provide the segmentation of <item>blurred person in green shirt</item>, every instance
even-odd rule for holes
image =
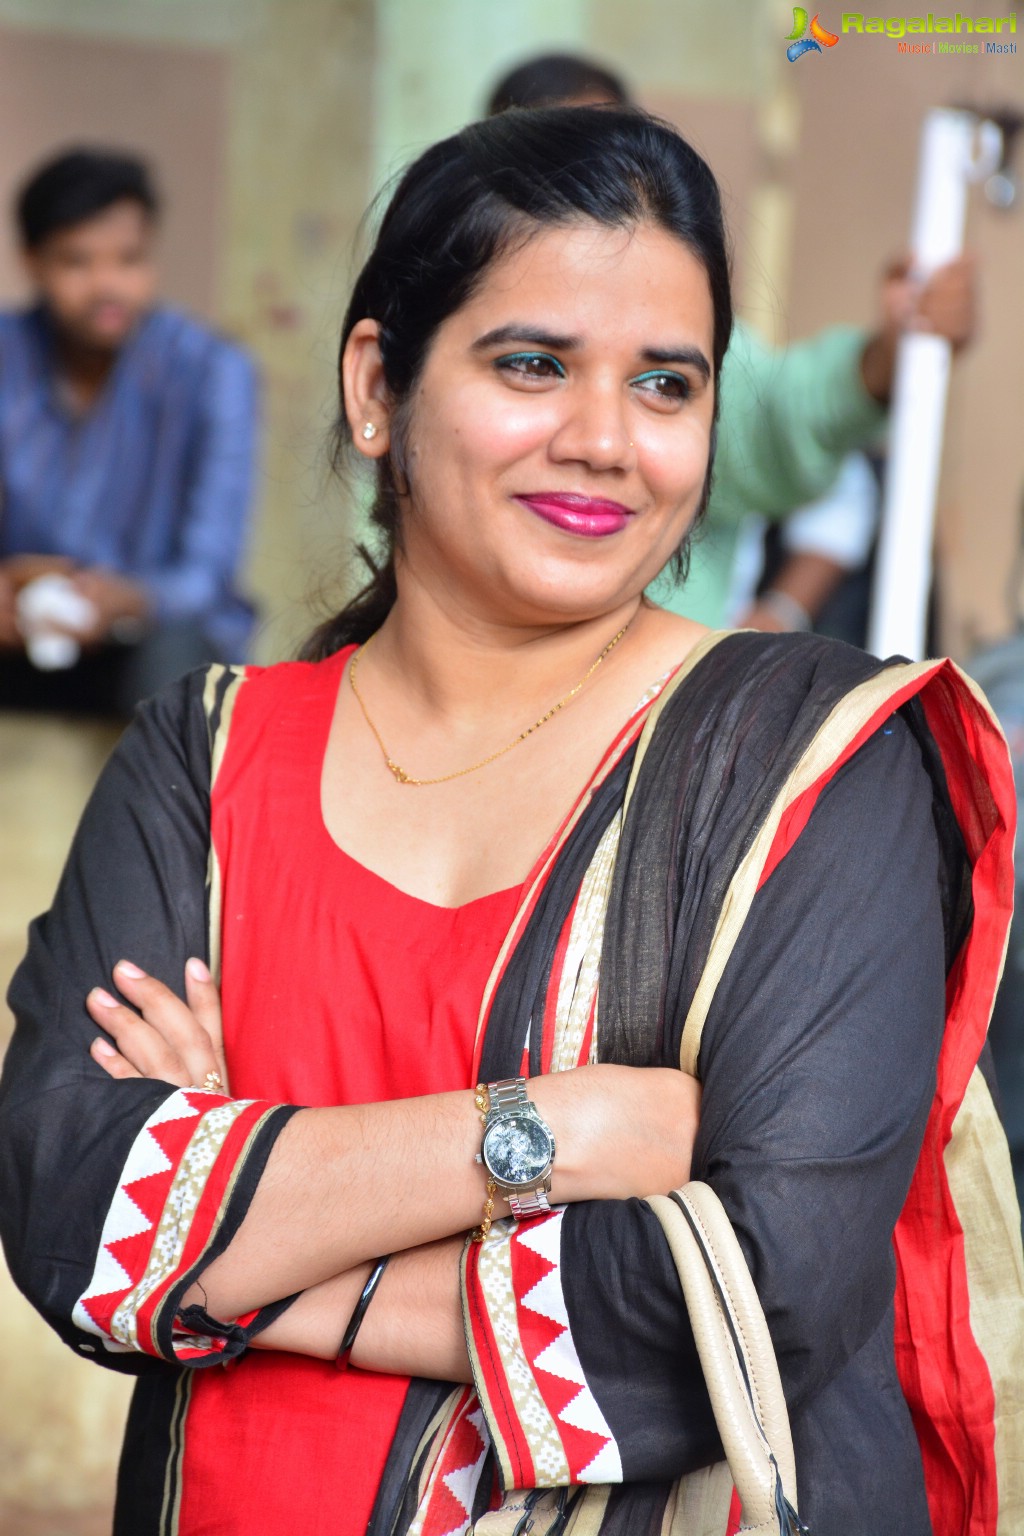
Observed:
[[[973,263],[964,257],[937,270],[923,286],[911,280],[909,259],[894,261],[882,278],[876,329],[837,324],[783,348],[770,346],[740,320],[736,319],[722,371],[722,397],[712,491],[704,522],[691,547],[689,571],[683,584],[668,570],[649,589],[650,596],[665,608],[716,628],[729,622],[728,602],[741,533],[751,516],[777,522],[831,490],[849,453],[876,443],[885,426],[898,342],[905,329],[920,329],[942,335],[958,349],[969,341],[974,325]],[[636,105],[622,79],[600,64],[571,54],[549,54],[525,61],[495,84],[487,103],[488,116],[508,109],[576,105]],[[793,551],[773,577],[771,588],[738,617],[743,625],[764,629],[808,628],[847,574],[846,566],[815,549]]]

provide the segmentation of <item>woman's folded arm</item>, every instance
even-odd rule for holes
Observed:
[[[191,675],[144,707],[115,750],[88,803],[50,912],[32,924],[28,954],[14,977],[8,998],[17,1020],[0,1087],[0,1207],[5,1255],[16,1282],[71,1347],[117,1368],[139,1369],[141,1358],[212,1360],[243,1347],[245,1322],[215,1337],[194,1338],[176,1322],[177,1299],[198,1256],[225,1244],[241,1220],[273,1142],[292,1112],[290,1107],[236,1101],[155,1081],[114,1082],[88,1055],[96,1031],[84,1007],[89,987],[108,981],[117,958],[130,953],[180,994],[186,957],[207,954],[206,884],[209,843],[209,751],[206,707],[228,675],[219,670]]]

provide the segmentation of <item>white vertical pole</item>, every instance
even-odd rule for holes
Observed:
[[[910,333],[899,344],[894,383],[885,493],[868,636],[868,649],[881,657],[899,653],[915,660],[924,658],[936,506],[951,355],[950,344],[939,337]],[[930,111],[924,124],[912,238],[914,273],[925,278],[961,252],[965,225],[967,185],[972,172],[972,143],[978,120],[968,112],[942,109]]]

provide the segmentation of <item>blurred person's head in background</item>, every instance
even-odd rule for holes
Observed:
[[[77,348],[109,354],[119,348],[154,301],[157,281],[154,247],[158,200],[148,168],[135,157],[79,148],[48,161],[25,182],[17,198],[15,214],[26,271],[63,340]]]
[[[525,61],[500,79],[492,89],[486,105],[487,116],[493,116],[511,108],[536,108],[567,105],[579,106],[632,105],[632,99],[622,79],[601,64],[576,55],[556,53],[536,57]]]

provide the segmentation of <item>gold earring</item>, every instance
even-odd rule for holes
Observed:
[[[371,440],[376,437],[378,430],[377,426],[371,422],[367,422],[362,429],[362,437],[366,440]]]

